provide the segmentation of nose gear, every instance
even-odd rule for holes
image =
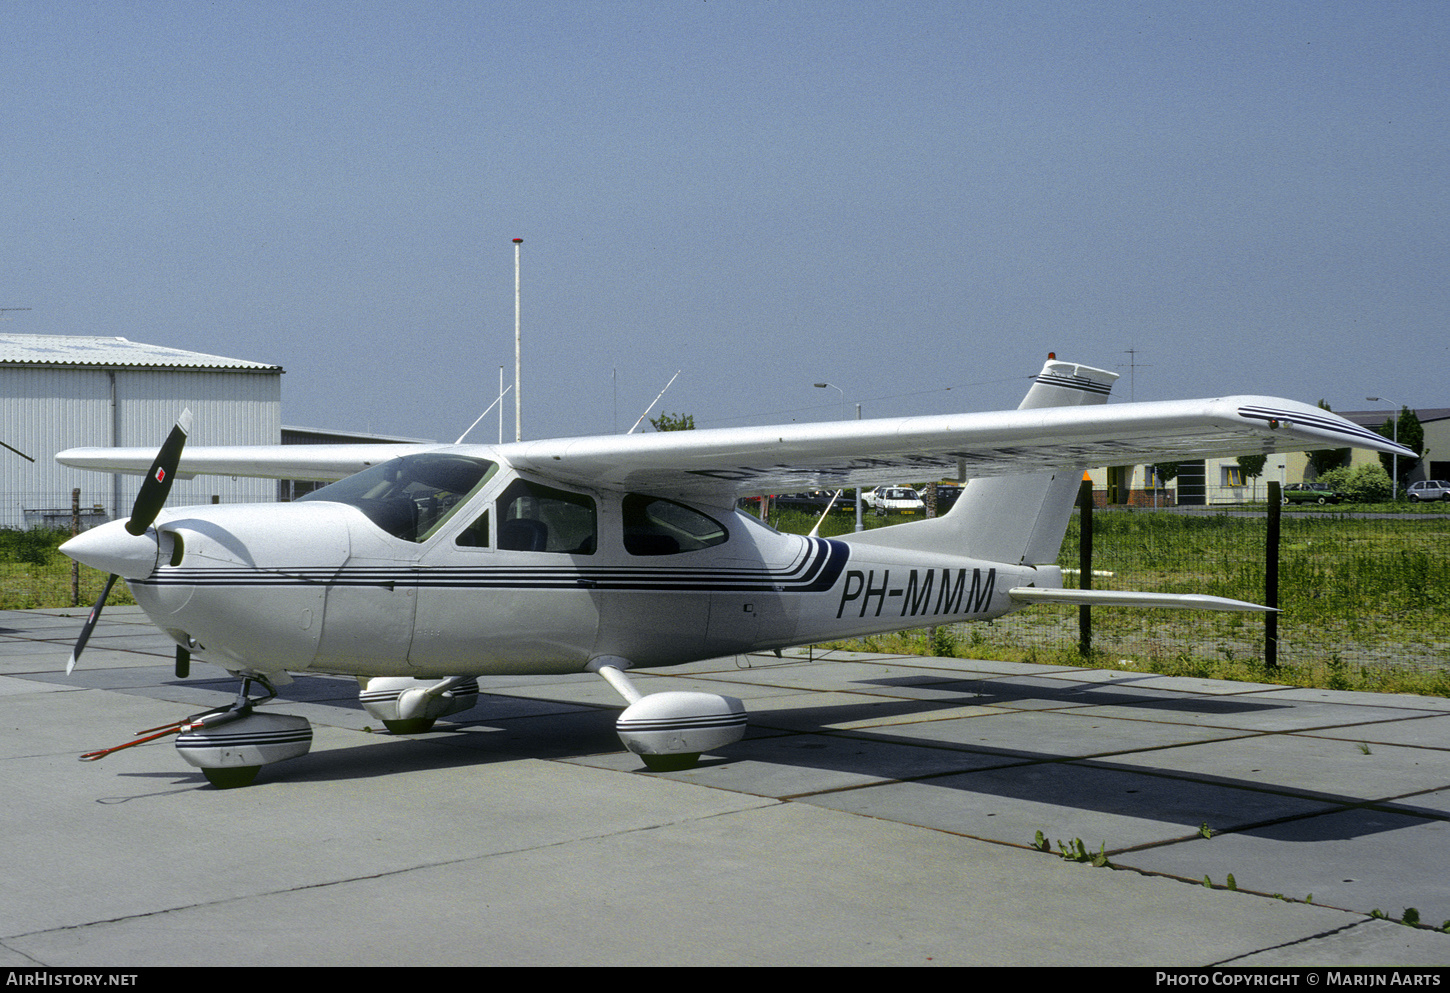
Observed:
[[[255,778],[261,766],[306,754],[310,749],[313,736],[309,720],[299,716],[254,712],[255,708],[275,698],[276,690],[264,677],[244,677],[236,701],[229,707],[196,714],[175,723],[140,731],[134,740],[109,748],[86,753],[79,758],[83,761],[95,761],[120,750],[175,734],[178,753],[192,766],[201,769],[207,780],[222,790],[249,785]],[[267,693],[256,700],[248,697],[252,682],[260,683]]]

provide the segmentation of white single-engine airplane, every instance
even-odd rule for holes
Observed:
[[[313,737],[307,719],[255,710],[300,671],[354,675],[364,708],[397,734],[427,731],[436,719],[474,705],[479,675],[597,672],[629,703],[615,726],[623,743],[652,769],[679,769],[744,736],[746,713],[738,699],[700,692],[638,693],[627,671],[913,627],[994,618],[1038,601],[1261,611],[1257,605],[1214,597],[1063,589],[1056,561],[1084,468],[1346,445],[1406,455],[1407,450],[1332,413],[1294,401],[1255,396],[1104,406],[1116,374],[1050,357],[1016,411],[476,445],[184,447],[191,414],[184,413],[158,455],[135,449],[71,449],[56,456],[65,465],[112,472],[149,472],[129,517],[82,533],[61,547],[71,558],[111,574],[69,661],[73,668],[117,578],[124,578],[150,619],[176,641],[178,676],[195,652],[243,680],[235,704],[186,719],[139,740],[177,733],[177,750],[219,787],[247,785],[262,765],[305,754]],[[735,507],[740,496],[945,477],[971,478],[955,507],[942,517],[828,539],[781,534]],[[176,473],[336,481],[292,503],[162,509]]]

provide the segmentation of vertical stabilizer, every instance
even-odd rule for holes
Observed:
[[[1082,477],[1082,468],[1050,473],[980,478],[969,480],[956,504],[945,517],[857,534],[846,540],[927,550],[949,550],[988,561],[1030,565],[1056,562]],[[1018,409],[1076,406],[1105,403],[1118,374],[1053,358],[1044,365]]]
[[[972,479],[946,518],[962,529],[966,554],[990,560],[1026,564],[1055,563],[1082,480],[1080,470],[1066,470],[1054,473]],[[1048,360],[1018,409],[1104,404],[1118,374],[1082,365]]]

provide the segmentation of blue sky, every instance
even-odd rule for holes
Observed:
[[[1375,394],[1414,406],[1450,406],[1450,125],[1443,54],[1450,49],[1450,7],[1442,3],[1032,3],[683,0],[676,2],[103,3],[6,1],[0,65],[4,152],[0,159],[0,307],[31,307],[0,324],[10,333],[102,334],[283,365],[284,423],[453,440],[496,395],[499,365],[513,373],[513,242],[523,237],[524,437],[624,431],[678,369],[661,409],[693,413],[700,427],[840,418],[842,395],[870,416],[1014,407],[1047,352],[1124,372],[1119,399],[1265,393],[1356,410]],[[470,440],[497,437],[492,416]]]

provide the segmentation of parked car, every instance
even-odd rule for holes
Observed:
[[[960,496],[963,490],[962,485],[939,483],[937,487],[937,502],[936,511],[939,516],[948,512]]]
[[[783,509],[793,509],[820,514],[830,505],[835,495],[834,491],[814,491],[810,492],[778,495],[773,498],[774,506]],[[846,505],[845,497],[835,500],[835,510]]]
[[[1332,490],[1327,484],[1319,482],[1288,484],[1283,487],[1282,494],[1282,503],[1315,503],[1321,505],[1339,503],[1344,499],[1343,495]]]
[[[889,486],[878,487],[863,494],[863,505],[872,508],[879,516],[891,513],[909,515],[923,513],[926,506],[917,491],[909,487]]]
[[[1408,496],[1411,502],[1450,500],[1450,481],[1440,480],[1423,480],[1409,485]]]

